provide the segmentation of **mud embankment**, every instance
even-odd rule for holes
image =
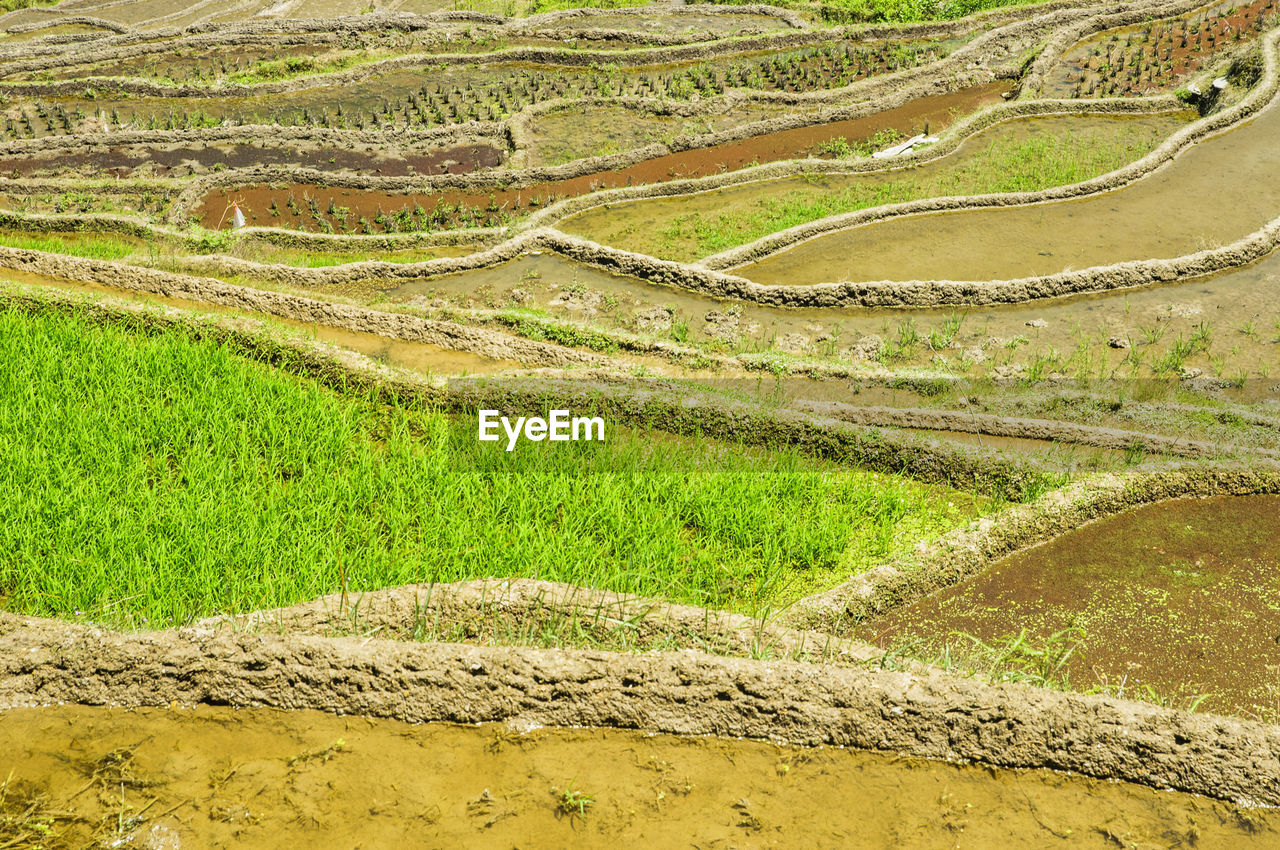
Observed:
[[[0,265],[31,274],[70,281],[84,280],[119,289],[148,293],[217,305],[304,322],[472,353],[495,360],[510,360],[533,365],[552,366],[605,363],[602,356],[511,335],[403,313],[392,313],[351,305],[262,290],[254,290],[214,280],[98,261],[0,247]]]
[[[225,169],[251,169],[259,166],[318,169],[395,176],[468,173],[501,165],[505,158],[505,145],[476,143],[453,145],[415,152],[368,152],[350,147],[304,147],[271,140],[271,144],[238,142],[218,144],[128,144],[119,142],[107,147],[96,144],[83,145],[80,150],[17,157],[0,153],[0,172],[15,178],[65,176],[131,178],[143,170],[148,177],[182,177]],[[232,201],[249,193],[227,193],[223,203],[209,210],[205,226],[216,230],[227,223],[222,213]],[[312,195],[321,193],[314,187],[309,187]],[[242,209],[250,209],[248,203],[241,203]]]
[[[1019,52],[1065,19],[1079,16],[1077,11],[1054,12],[988,32],[941,60],[927,65],[863,80],[842,88],[813,92],[791,93],[755,91],[734,91],[681,108],[690,115],[719,114],[734,103],[782,103],[805,107],[809,113],[754,123],[686,140],[681,148],[706,147],[741,141],[751,136],[808,126],[813,124],[864,117],[873,112],[900,107],[917,98],[943,94],[1016,76],[1021,68],[1014,59]],[[306,175],[268,171],[249,178],[243,173],[230,171],[195,181],[182,193],[170,214],[169,222],[178,224],[212,191],[262,182],[322,182],[347,188],[391,191],[402,194],[447,189],[489,193],[539,182],[568,179],[623,168],[673,153],[667,145],[653,145],[621,154],[581,159],[567,166],[525,171],[515,175],[488,175],[461,182],[440,180],[424,182],[330,179],[326,174]],[[508,120],[516,150],[511,162],[520,165],[520,152],[527,147],[525,124],[534,113],[561,107],[558,101],[543,101]],[[651,98],[633,98],[607,102],[644,110],[666,111],[674,108],[669,101]]]
[[[1045,210],[1055,209],[1048,202],[1069,201],[1129,186],[1161,168],[1174,169],[1183,155],[1198,151],[1198,147],[1228,149],[1236,143],[1249,145],[1243,152],[1251,163],[1265,158],[1269,149],[1258,137],[1265,134],[1254,129],[1266,121],[1280,81],[1280,61],[1277,56],[1277,34],[1273,34],[1264,41],[1265,76],[1246,97],[1234,106],[1205,118],[1174,134],[1152,153],[1126,167],[1094,179],[1075,184],[1038,191],[967,197],[939,198],[881,207],[835,216],[774,233],[752,243],[707,258],[702,263],[713,268],[751,268],[758,278],[766,271],[768,262],[779,262],[783,251],[789,251],[788,262],[795,263],[800,253],[820,251],[850,233],[871,233],[875,228],[859,230],[859,226],[892,218],[909,218],[922,213],[981,212],[986,208],[1045,206]],[[953,219],[938,215],[928,221],[941,223]],[[1008,274],[991,276],[995,280],[1008,279]],[[809,281],[834,279],[808,276]],[[941,275],[937,280],[955,280]],[[1212,138],[1211,144],[1196,145]],[[1067,209],[1070,205],[1060,204],[1055,207]]]
[[[1232,446],[1192,439],[1044,419],[1001,416],[969,412],[921,408],[858,406],[836,402],[813,402],[800,405],[804,409],[856,424],[946,431],[1018,439],[1064,443],[1118,451],[1131,451],[1190,458],[1220,458],[1233,452],[1280,462],[1280,451],[1251,447]]]
[[[1044,767],[1258,803],[1280,803],[1280,728],[1220,717],[1192,715],[1148,705],[949,676],[726,658],[693,653],[629,655],[602,652],[405,644],[378,640],[213,633],[196,629],[123,635],[83,626],[0,614],[0,706],[15,707],[61,702],[126,705],[213,704],[319,710],[419,722],[515,721],[546,726],[592,726],[769,739],[804,745],[833,744],[939,759],[968,759],[1005,767]]]

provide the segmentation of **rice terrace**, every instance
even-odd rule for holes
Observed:
[[[779,0],[778,5],[622,0],[0,0],[0,848],[757,848],[1280,848],[1280,7],[1275,0]]]

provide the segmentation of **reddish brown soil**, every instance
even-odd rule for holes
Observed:
[[[809,126],[755,136],[739,141],[665,155],[627,167],[514,189],[491,192],[448,191],[434,194],[402,194],[297,184],[277,190],[264,185],[211,191],[195,211],[206,227],[217,228],[229,203],[237,201],[251,224],[302,227],[309,230],[332,230],[336,232],[391,232],[451,226],[496,226],[541,204],[602,189],[710,175],[751,165],[812,154],[817,146],[834,139],[865,140],[888,128],[904,133],[947,127],[957,115],[1000,100],[1009,84],[999,81],[950,93],[920,98],[903,106],[856,119]],[[313,210],[308,199],[316,201]]]

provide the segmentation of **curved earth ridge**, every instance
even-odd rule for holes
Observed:
[[[1251,262],[1274,248],[1276,223],[1232,245],[1175,260],[1137,261],[1043,277],[991,283],[931,282],[852,284],[824,284],[790,287],[769,287],[709,269],[661,260],[605,247],[546,229],[533,229],[470,257],[435,260],[408,266],[384,263],[358,268],[338,268],[320,272],[327,280],[352,279],[353,275],[387,275],[396,277],[446,273],[496,264],[532,247],[549,247],[581,261],[618,269],[650,279],[714,294],[789,306],[866,306],[1012,302],[1067,293],[1117,288],[1206,273]],[[1142,162],[1129,167],[1128,176],[1144,167],[1155,167],[1155,160],[1166,161],[1195,140],[1250,115],[1264,98],[1274,95],[1276,80],[1275,38],[1267,40],[1267,74],[1264,84],[1234,108],[1190,127]]]
[[[0,708],[62,703],[164,706],[197,703],[315,709],[420,722],[510,721],[553,726],[608,726],[684,734],[751,737],[804,745],[835,744],[940,759],[965,759],[1006,767],[1062,769],[1252,804],[1280,804],[1280,728],[1223,717],[1200,715],[1126,701],[927,673],[718,657],[695,652],[636,654],[406,643],[380,640],[215,632],[198,628],[124,635],[75,624],[0,614]]]

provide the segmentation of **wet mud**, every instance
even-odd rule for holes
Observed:
[[[1072,375],[1082,369],[1121,380],[1126,376],[1205,379],[1224,391],[1243,380],[1249,393],[1259,399],[1276,398],[1274,365],[1280,356],[1280,253],[1253,265],[1208,277],[1114,293],[1078,295],[1027,305],[991,305],[926,309],[786,308],[710,296],[574,262],[555,253],[524,254],[509,263],[413,281],[371,281],[344,292],[354,295],[473,308],[531,306],[557,316],[676,341],[723,346],[734,352],[774,351],[847,363],[883,362],[887,366],[935,365],[957,374],[1026,377],[1028,364],[1051,357],[1052,368]]]
[[[965,210],[902,217],[817,236],[734,271],[762,284],[798,285],[839,281],[1007,280],[1154,258],[1174,258],[1238,240],[1262,228],[1280,214],[1280,147],[1273,142],[1280,131],[1280,109],[1273,105],[1242,126],[1218,134],[1187,149],[1169,163],[1132,184],[1100,195],[1014,207]],[[1170,197],[1186,199],[1175,216],[1168,215]]]
[[[889,128],[908,134],[926,126],[939,130],[950,124],[957,112],[966,112],[1001,100],[1009,85],[1003,80],[950,93],[920,97],[907,105],[856,119],[807,126],[751,137],[740,141],[664,155],[626,167],[503,190],[472,192],[454,190],[407,194],[295,184],[280,188],[257,186],[212,190],[194,210],[204,226],[217,229],[221,211],[232,198],[240,198],[247,217],[262,225],[297,224],[310,229],[323,229],[322,220],[335,231],[354,231],[361,217],[372,224],[371,232],[387,232],[386,221],[394,221],[398,210],[412,211],[414,217],[392,225],[393,229],[423,229],[435,226],[496,226],[514,215],[524,215],[549,202],[602,189],[710,175],[751,165],[813,154],[825,142],[841,138],[859,142]],[[287,206],[291,196],[297,205],[304,197],[319,198],[320,209],[310,213]],[[330,212],[329,199],[347,214]]]
[[[1143,506],[1100,520],[998,562],[964,582],[859,626],[857,635],[885,647],[914,637],[932,645],[967,643],[957,633],[992,642],[1024,630],[1033,641],[1056,635],[1081,643],[1068,668],[1073,685],[1141,693],[1147,691],[1181,701],[1204,696],[1199,709],[1280,720],[1280,673],[1275,648],[1280,632],[1280,495],[1255,495],[1176,500]]]
[[[8,778],[0,805],[1,839],[23,843],[53,839],[68,846],[105,843],[155,847],[277,847],[298,840],[331,845],[512,847],[612,847],[620,842],[653,846],[847,846],[852,841],[907,848],[1017,844],[1089,848],[1185,846],[1263,848],[1280,841],[1280,819],[1270,810],[1247,810],[1213,800],[1055,772],[999,770],[837,748],[794,748],[759,742],[589,729],[544,729],[505,725],[418,725],[313,712],[209,707],[150,709],[61,706],[6,711],[0,724],[0,769]]]

